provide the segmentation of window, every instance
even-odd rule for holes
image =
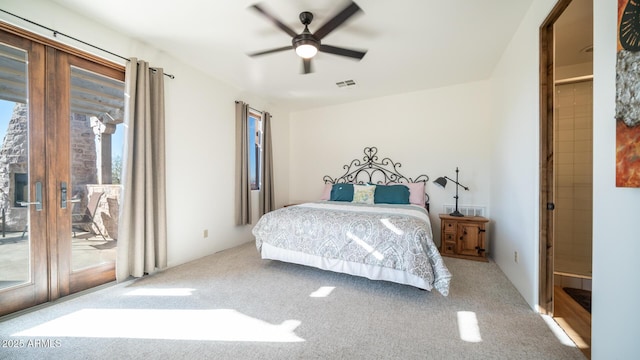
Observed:
[[[261,112],[250,110],[248,120],[249,138],[248,145],[250,182],[252,190],[259,190],[261,183],[261,167],[262,135],[262,117]]]
[[[22,202],[29,202],[28,191],[28,177],[26,173],[14,173],[14,207],[25,207],[28,205],[22,205]]]

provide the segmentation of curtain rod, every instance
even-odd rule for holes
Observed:
[[[126,61],[130,61],[130,59],[112,52],[89,43],[69,35],[63,33],[20,16],[7,11],[1,8],[0,11],[15,17],[29,23],[45,29],[52,32],[54,37],[57,37],[57,35],[61,35],[68,38],[76,41],[93,48],[124,60]],[[162,74],[172,79],[175,79],[175,75],[164,73]],[[156,72],[158,70],[155,68],[149,68]]]
[[[250,111],[252,110],[257,113],[264,113],[264,111],[256,109],[250,106],[248,106],[248,107]],[[242,103],[246,105],[248,105],[248,104],[244,102],[239,100],[235,100],[236,105],[238,103]]]

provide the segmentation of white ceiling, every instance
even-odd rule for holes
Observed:
[[[323,44],[369,51],[361,61],[320,52],[313,60],[314,74],[301,75],[301,61],[292,50],[251,58],[247,53],[290,45],[291,37],[249,7],[255,0],[214,1],[202,0],[119,0],[97,1],[75,0],[52,0],[78,13],[168,53],[197,68],[244,91],[255,93],[272,102],[295,110],[444,86],[489,78],[498,60],[533,0],[404,0],[394,1],[372,0],[355,0],[363,11],[323,39]],[[296,32],[301,32],[303,28],[298,18],[300,11],[311,11],[315,19],[309,27],[312,32],[347,5],[348,0],[265,0],[259,3]],[[356,86],[339,88],[335,82],[354,79]],[[170,74],[173,69],[165,68]],[[164,64],[151,64],[160,67]]]

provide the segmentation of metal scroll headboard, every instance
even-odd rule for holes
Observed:
[[[403,165],[386,157],[379,161],[378,151],[377,147],[366,147],[363,149],[365,156],[361,159],[356,158],[349,163],[344,165],[345,173],[341,176],[334,179],[328,175],[323,176],[323,182],[332,184],[341,183],[346,183],[363,184],[370,183],[375,184],[398,183],[415,183],[422,182],[426,183],[429,179],[428,175],[422,174],[415,178],[407,177],[397,170]],[[429,195],[425,193],[428,205],[429,199]]]

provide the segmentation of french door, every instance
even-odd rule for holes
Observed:
[[[122,123],[124,96],[124,70],[117,66],[108,66],[14,31],[0,31],[0,185],[1,230],[0,239],[0,316],[114,280],[120,186],[119,182],[123,142]]]

